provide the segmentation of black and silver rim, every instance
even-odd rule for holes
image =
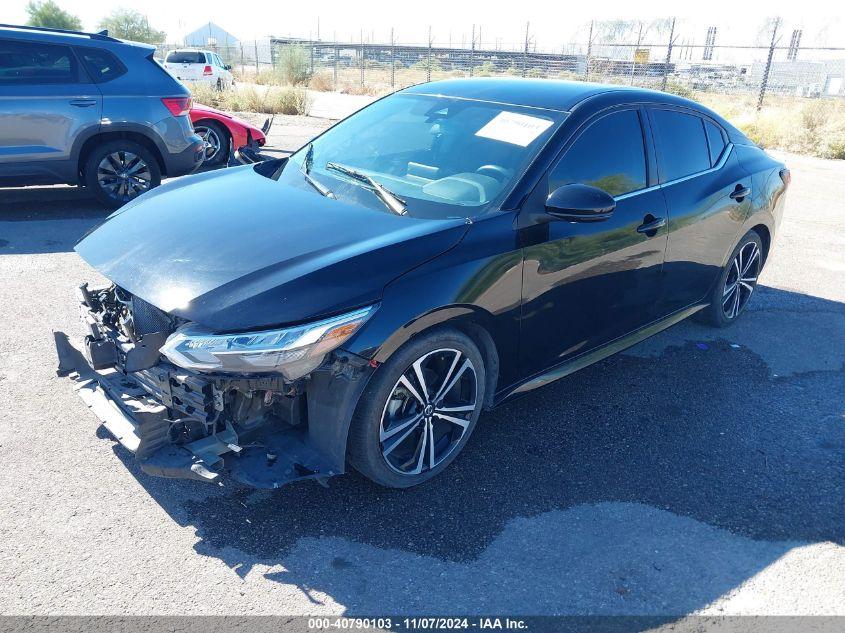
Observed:
[[[205,161],[211,161],[215,159],[221,150],[222,144],[219,134],[213,128],[204,126],[197,126],[194,131],[202,138],[204,146]]]
[[[461,442],[470,424],[476,408],[478,391],[477,376],[473,363],[459,350],[446,348],[429,352],[414,362],[399,378],[386,402],[380,422],[379,439],[383,457],[392,470],[403,475],[417,475],[435,468],[451,454]]]
[[[732,263],[725,281],[722,304],[724,316],[729,319],[734,319],[744,310],[755,288],[760,268],[760,250],[755,242],[749,242],[740,249]]]
[[[100,162],[97,169],[97,178],[99,186],[111,197],[117,200],[127,201],[150,189],[152,176],[149,167],[141,157],[129,151],[117,151],[107,154]]]

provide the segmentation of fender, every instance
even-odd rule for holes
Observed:
[[[153,129],[146,125],[128,122],[117,122],[105,126],[101,125],[93,126],[77,136],[71,149],[70,160],[72,164],[79,171],[81,171],[81,165],[79,164],[81,151],[87,141],[99,135],[126,132],[140,135],[153,143],[158,151],[160,158],[167,153],[167,149],[162,141],[154,131]]]

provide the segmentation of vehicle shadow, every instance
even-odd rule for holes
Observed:
[[[829,541],[845,544],[845,365],[840,345],[836,366],[776,376],[767,364],[767,350],[724,329],[706,343],[697,337],[697,326],[682,324],[651,339],[653,353],[617,355],[484,415],[463,454],[437,479],[411,490],[384,490],[355,473],[331,479],[328,488],[301,482],[269,493],[226,484],[199,498],[194,483],[159,480],[143,475],[125,451],[115,449],[149,492],[178,524],[196,529],[196,553],[224,561],[242,577],[257,568],[269,579],[298,586],[316,603],[331,601],[345,605],[347,613],[490,613],[680,614],[699,609],[735,589],[797,545]],[[821,319],[845,327],[845,304],[763,287],[765,311],[749,312],[743,317],[762,341],[793,345],[785,330],[804,320],[800,345],[811,358],[833,343],[810,325]]]

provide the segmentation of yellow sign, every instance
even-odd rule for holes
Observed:
[[[638,64],[644,64],[649,63],[650,49],[644,48],[636,48],[634,55],[634,62]]]

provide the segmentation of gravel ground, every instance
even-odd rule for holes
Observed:
[[[787,156],[794,175],[782,232],[749,311],[734,328],[716,331],[685,322],[627,351],[484,416],[465,451],[444,476],[411,491],[387,491],[354,474],[332,479],[328,489],[307,481],[272,492],[147,477],[103,432],[66,380],[55,377],[51,330],[78,332],[73,286],[98,277],[71,250],[76,241],[107,214],[81,192],[67,187],[0,190],[0,592],[1,614],[433,614],[477,613],[548,614],[845,614],[845,197],[845,163]],[[327,120],[278,118],[270,142],[290,151],[328,124]]]

